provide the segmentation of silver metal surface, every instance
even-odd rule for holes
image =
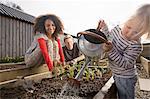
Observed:
[[[103,53],[102,46],[104,44],[97,44],[91,43],[85,39],[83,35],[81,35],[78,39],[78,45],[79,49],[84,55],[92,58],[93,57],[97,57],[101,58],[102,55],[103,57],[104,51]]]

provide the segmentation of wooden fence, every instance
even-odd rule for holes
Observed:
[[[23,56],[30,45],[33,39],[32,33],[33,29],[33,24],[28,22],[18,20],[18,19],[13,18],[5,16],[0,16],[0,58],[9,57],[14,57]]]

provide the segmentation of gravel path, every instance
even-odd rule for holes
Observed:
[[[140,90],[139,82],[137,82],[136,85],[136,99],[150,99],[150,91],[146,91]],[[138,70],[138,76],[141,78],[150,79],[150,78],[144,68],[141,64],[137,64]]]

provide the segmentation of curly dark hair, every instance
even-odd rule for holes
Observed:
[[[58,16],[57,16],[53,14],[45,14],[47,15],[42,15],[36,18],[34,24],[33,29],[33,33],[35,36],[36,32],[38,32],[46,34],[46,32],[45,25],[44,25],[46,20],[49,19],[53,21],[56,27],[56,29],[52,35],[52,39],[53,38],[57,39],[58,34],[63,32],[64,28],[63,24]]]

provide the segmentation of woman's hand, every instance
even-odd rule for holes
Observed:
[[[64,62],[61,63],[63,67],[67,64]]]
[[[109,41],[108,42],[103,44],[103,49],[105,52],[109,52],[113,47],[112,43]]]
[[[63,67],[67,64],[64,62],[60,62],[62,61],[55,60],[55,62],[54,62],[56,66],[58,65],[62,65]]]

